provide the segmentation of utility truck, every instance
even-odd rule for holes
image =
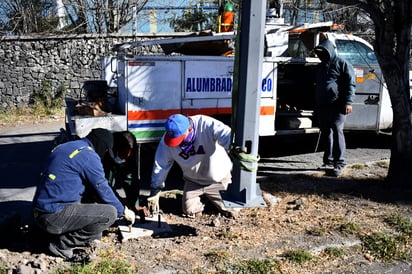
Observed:
[[[205,36],[199,35],[177,38],[152,40],[117,45],[115,55],[103,58],[103,66],[102,79],[95,81],[87,81],[84,86],[84,97],[76,101],[71,100],[67,101],[66,122],[68,131],[73,135],[84,137],[92,128],[101,127],[116,131],[129,130],[135,135],[138,143],[158,142],[164,132],[163,123],[170,114],[181,113],[186,115],[203,114],[210,115],[229,123],[232,110],[233,79],[235,68],[233,54],[226,54],[231,51],[228,42],[235,39],[235,33],[221,33]],[[326,36],[334,43],[338,55],[348,60],[355,69],[357,87],[352,112],[347,118],[345,125],[346,131],[371,131],[379,133],[392,131],[392,111],[389,96],[372,46],[366,41],[358,37],[333,31],[334,25],[330,22],[294,27],[283,24],[266,24],[265,39],[266,44],[261,83],[259,136],[267,136],[318,133],[319,129],[316,115],[315,100],[315,69],[320,62],[313,52],[313,48],[319,43],[319,39]],[[166,50],[164,55],[142,55],[134,54],[140,47],[159,44]]]

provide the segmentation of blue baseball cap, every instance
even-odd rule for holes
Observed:
[[[165,126],[166,132],[164,136],[164,140],[165,144],[171,147],[175,147],[179,145],[184,139],[187,132],[189,128],[190,124],[188,117],[185,116],[181,114],[172,114],[167,120],[165,124]]]

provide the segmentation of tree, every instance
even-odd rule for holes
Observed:
[[[208,29],[215,29],[213,26],[213,22],[209,13],[205,12],[202,9],[196,8],[192,10],[186,10],[181,17],[172,19],[170,23],[171,27],[173,27],[175,31],[179,32],[182,31],[189,31],[187,32],[196,31],[200,31]]]
[[[85,33],[89,32],[98,33],[114,33],[119,31],[123,27],[132,22],[136,14],[141,11],[148,1],[149,0],[139,0],[135,1],[129,0],[62,0],[69,27],[66,27],[66,31],[74,30],[78,33]]]
[[[2,0],[0,3],[0,8],[3,12],[7,20],[1,22],[1,29],[5,32],[22,35],[26,34],[47,32],[55,29],[58,20],[54,13],[54,0]]]
[[[49,33],[58,32],[93,33],[113,33],[117,32],[123,27],[131,23],[135,17],[145,6],[148,0],[48,0],[2,0],[0,3],[0,10],[3,14],[0,23],[1,30],[13,34]],[[59,24],[66,27],[58,29],[59,19],[64,20],[66,24]],[[58,17],[56,12],[58,6]]]
[[[386,82],[392,104],[393,112],[393,123],[390,165],[386,181],[396,186],[405,187],[412,187],[412,129],[411,106],[409,79],[409,62],[411,37],[412,1],[408,0],[326,0],[331,3],[346,5],[355,5],[367,12],[374,23],[375,29],[375,39],[374,48]]]

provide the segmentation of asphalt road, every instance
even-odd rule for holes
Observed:
[[[11,217],[20,216],[22,224],[31,223],[31,203],[42,167],[48,154],[53,147],[54,143],[54,138],[58,136],[59,130],[65,122],[61,119],[40,124],[18,125],[14,127],[0,127],[0,172],[1,176],[0,183],[0,221],[9,219]]]
[[[31,202],[43,165],[48,154],[54,145],[54,140],[59,134],[59,129],[64,127],[64,119],[59,119],[39,124],[23,125],[12,127],[0,127],[0,171],[2,175],[0,181],[0,232],[1,224],[12,217],[19,216],[22,225],[32,223],[31,210]],[[321,152],[316,152],[317,136],[298,137],[260,138],[259,153],[261,157],[258,173],[258,177],[268,176],[274,173],[306,172],[316,170],[321,163]],[[349,164],[358,163],[365,163],[390,158],[389,137],[363,134],[347,134],[348,143],[347,158]]]

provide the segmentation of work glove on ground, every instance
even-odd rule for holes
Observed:
[[[123,215],[124,219],[131,223],[131,225],[133,225],[135,221],[136,215],[135,217],[135,213],[132,210],[128,209],[125,205],[125,209]]]

